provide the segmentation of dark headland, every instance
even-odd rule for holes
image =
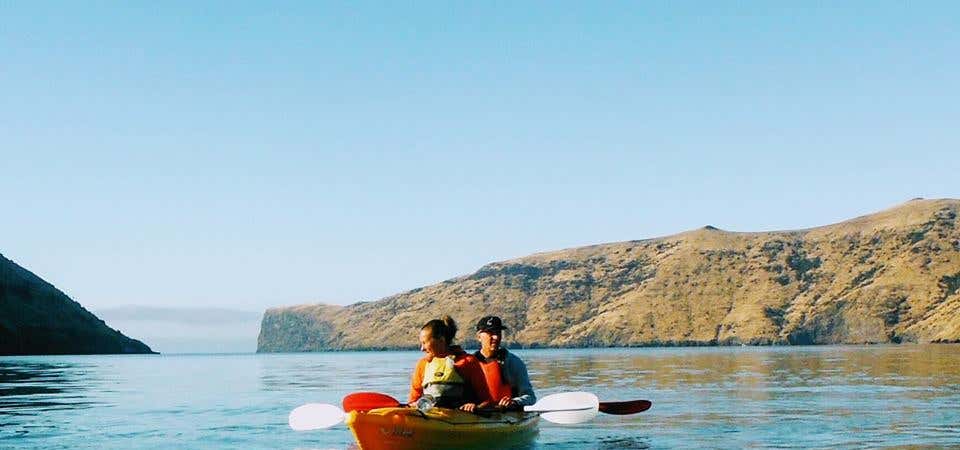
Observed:
[[[0,254],[0,355],[92,354],[134,354],[153,353],[149,347],[140,341],[132,339],[109,327],[105,323],[55,287],[12,261]]]

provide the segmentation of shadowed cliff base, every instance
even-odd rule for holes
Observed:
[[[789,345],[887,343],[943,343],[960,341],[960,232],[957,228],[958,199],[923,200],[916,199],[887,210],[835,224],[804,230],[747,233],[725,231],[712,226],[661,238],[596,245],[540,254],[486,265],[477,272],[379,300],[346,306],[312,305],[268,309],[263,316],[257,351],[263,352],[416,348],[416,332],[425,320],[449,313],[461,323],[460,341],[473,341],[472,323],[485,314],[500,314],[511,328],[507,340],[518,347],[581,347],[707,345]]]
[[[129,338],[109,327],[101,320],[53,286],[0,254],[0,355],[90,354],[141,353],[153,353],[149,347],[140,341]]]

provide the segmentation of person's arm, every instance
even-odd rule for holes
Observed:
[[[525,365],[519,357],[510,353],[505,362],[505,367],[510,384],[513,389],[513,393],[515,396],[512,400],[522,406],[529,406],[536,403],[536,397]]]
[[[424,372],[426,364],[424,359],[419,360],[411,378],[411,388],[408,400],[408,403],[413,403],[423,396],[423,389],[422,385]]]

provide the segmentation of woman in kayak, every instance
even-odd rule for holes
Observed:
[[[427,354],[418,361],[411,380],[410,403],[414,403],[427,393],[435,399],[436,406],[460,409],[466,411],[474,411],[478,403],[492,403],[486,383],[483,371],[475,357],[467,353],[459,346],[452,344],[458,327],[450,316],[444,316],[440,319],[429,320],[420,330],[419,337],[421,350]]]

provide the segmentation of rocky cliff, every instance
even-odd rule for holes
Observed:
[[[956,227],[960,200],[915,200],[881,212],[822,227],[796,231],[740,233],[709,227],[661,238],[599,245],[540,254],[486,265],[475,273],[379,300],[342,307],[315,305],[268,309],[263,317],[258,352],[404,348],[415,347],[418,327],[431,318],[450,313],[462,325],[461,339],[473,341],[472,324],[484,314],[499,314],[510,326],[508,340],[525,347],[688,345],[960,342],[960,230]]]
[[[56,288],[20,266],[0,255],[0,355],[84,354],[133,353],[152,353],[150,348],[141,342],[127,337],[113,329]]]

